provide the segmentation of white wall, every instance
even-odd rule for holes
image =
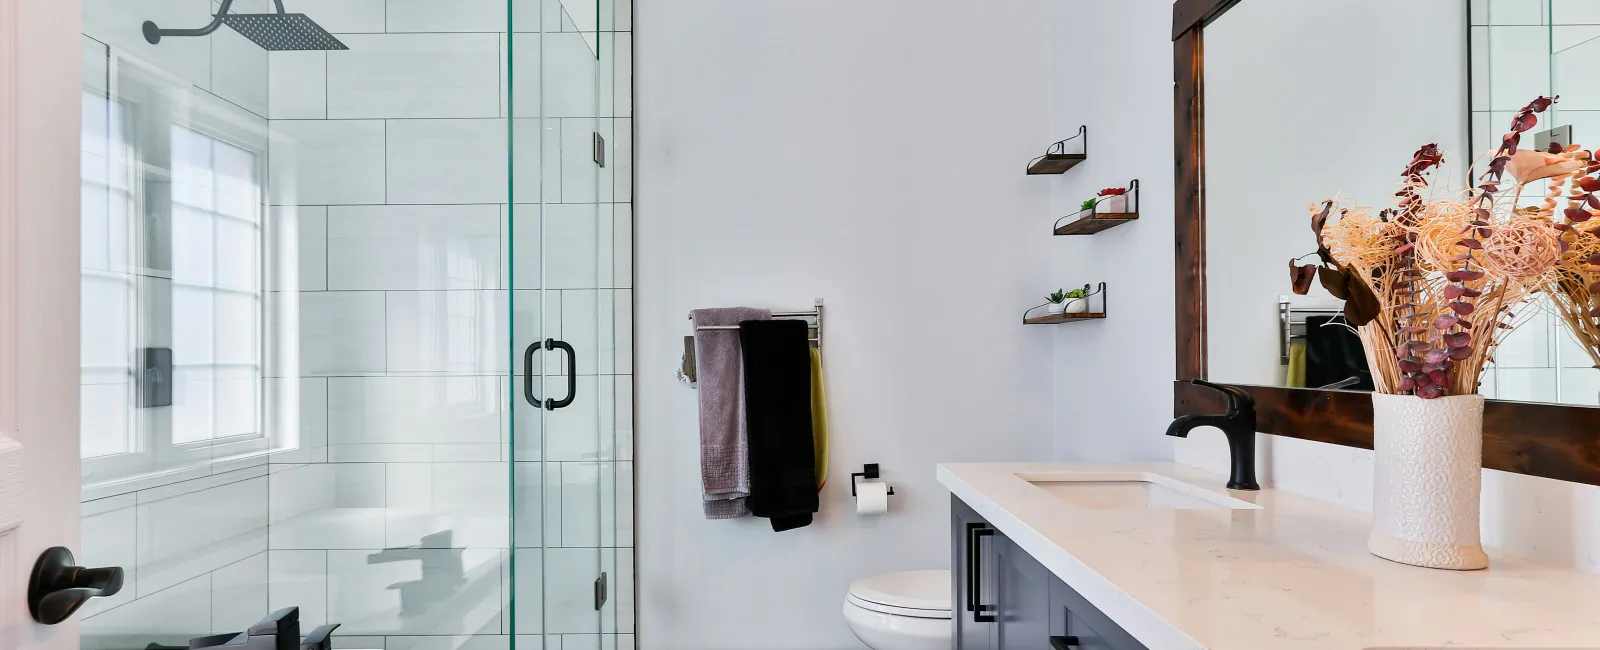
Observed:
[[[1050,327],[1022,327],[1021,312],[1068,279],[1047,274],[1049,188],[1059,179],[1024,176],[1025,163],[1067,131],[1050,127],[1048,43],[1061,33],[1044,29],[1042,2],[1031,0],[830,2],[638,0],[639,212],[637,216],[639,493],[640,646],[648,649],[859,648],[839,614],[850,581],[892,570],[948,567],[948,494],[934,481],[935,462],[1049,457]],[[798,310],[819,296],[828,304],[825,359],[832,435],[831,472],[815,525],[776,535],[763,520],[706,521],[701,513],[695,392],[674,379],[691,308],[742,305]],[[887,516],[862,519],[852,512],[848,475],[866,462],[879,462],[896,493]]]
[[[1170,418],[1171,344],[1171,176],[1153,186],[1164,192],[1159,204],[1149,201],[1140,222],[1095,236],[1094,244],[1054,251],[1056,268],[1083,269],[1097,261],[1112,285],[1135,283],[1149,293],[1120,298],[1112,307],[1114,321],[1121,312],[1118,305],[1143,300],[1146,313],[1122,340],[1082,342],[1062,331],[1057,342],[1057,366],[1088,357],[1101,376],[1094,377],[1058,372],[1056,392],[1065,402],[1058,402],[1057,457],[1062,459],[1159,456],[1160,435]],[[1170,4],[1160,0],[1107,3],[1076,2],[1059,6],[1050,23],[1058,30],[1070,24],[1084,39],[1063,45],[1056,57],[1056,130],[1083,120],[1071,106],[1092,88],[1099,97],[1127,97],[1116,111],[1103,108],[1098,119],[1126,140],[1111,156],[1141,156],[1163,166],[1171,159]],[[1600,572],[1600,488],[1485,470],[1483,530],[1485,544],[1543,560]],[[1263,483],[1357,509],[1371,510],[1372,451],[1264,435],[1259,436],[1258,471]],[[1176,441],[1176,460],[1223,473],[1227,471],[1227,445],[1220,435],[1201,429],[1188,440]],[[1084,181],[1082,190],[1057,193],[1057,211],[1095,190],[1096,181]],[[1460,25],[1442,25],[1435,45],[1448,49],[1465,29]],[[1098,57],[1095,67],[1077,65],[1087,54],[1115,47],[1118,55]],[[1107,431],[1135,432],[1131,440],[1115,440]],[[1142,231],[1158,213],[1166,216],[1162,224]],[[1228,335],[1213,327],[1211,337]],[[1109,402],[1118,406],[1084,409]],[[1110,266],[1120,259],[1128,260],[1122,267]]]
[[[1080,202],[1105,187],[1124,186],[1133,178],[1141,180],[1140,219],[1090,237],[1058,237],[1048,242],[1052,275],[1069,284],[1107,281],[1109,317],[1103,322],[1073,324],[1054,330],[1055,458],[1062,460],[1167,460],[1172,448],[1163,433],[1171,419],[1169,401],[1175,358],[1173,350],[1173,193],[1171,45],[1167,36],[1172,4],[1164,0],[1078,1],[1050,3],[1047,28],[1054,34],[1071,36],[1052,39],[1053,132],[1068,133],[1087,123],[1091,147],[1088,160],[1055,182],[1051,211],[1031,217],[1038,230],[1046,230],[1053,218],[1076,210]]]

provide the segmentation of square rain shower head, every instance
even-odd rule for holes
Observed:
[[[349,50],[347,46],[304,14],[275,13],[271,14],[242,14],[226,13],[220,17],[226,25],[268,51],[315,50]]]

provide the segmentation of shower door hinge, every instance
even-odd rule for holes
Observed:
[[[593,135],[593,157],[594,161],[599,167],[604,168],[606,156],[605,151],[606,143],[604,137],[596,131]]]
[[[607,574],[603,571],[594,584],[594,609],[599,612],[606,603],[608,599]]]
[[[1548,130],[1540,132],[1534,135],[1535,141],[1535,149],[1542,151],[1548,150],[1553,142],[1563,148],[1573,142],[1572,125],[1567,125],[1553,127]]]

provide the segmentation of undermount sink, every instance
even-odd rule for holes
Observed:
[[[1260,509],[1257,505],[1198,488],[1162,475],[1146,472],[1047,472],[1043,473],[1022,473],[1017,476],[1060,500],[1079,508],[1103,510],[1134,509]]]

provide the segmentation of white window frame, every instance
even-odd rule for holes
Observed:
[[[151,409],[134,408],[136,394],[129,397],[131,451],[81,459],[85,498],[95,498],[210,474],[219,463],[249,459],[279,450],[284,437],[274,425],[271,404],[275,392],[268,352],[270,313],[269,259],[271,250],[266,189],[269,176],[269,142],[266,119],[242,114],[243,110],[159,69],[108,46],[109,86],[102,97],[123,106],[127,119],[134,178],[131,183],[135,213],[130,240],[142,242],[148,222],[148,174],[165,173],[170,181],[174,171],[157,169],[147,162],[140,135],[140,121],[166,124],[168,147],[177,128],[187,129],[212,140],[244,150],[254,157],[257,198],[257,285],[252,293],[256,301],[257,344],[256,363],[249,366],[258,380],[255,432],[183,443],[173,442],[169,410],[164,428],[150,425]],[[177,285],[170,272],[136,267],[122,270],[133,283],[142,277],[166,279]],[[130,307],[130,323],[140,323],[144,320],[137,298]],[[125,88],[123,72],[132,71],[150,83],[136,82]],[[201,287],[215,294],[234,291],[209,285]],[[130,251],[130,260],[144,260],[141,251]],[[213,362],[211,368],[240,365]],[[85,90],[97,94],[102,91],[85,84]],[[129,358],[129,368],[135,368],[138,360]],[[137,341],[130,352],[140,349]]]

